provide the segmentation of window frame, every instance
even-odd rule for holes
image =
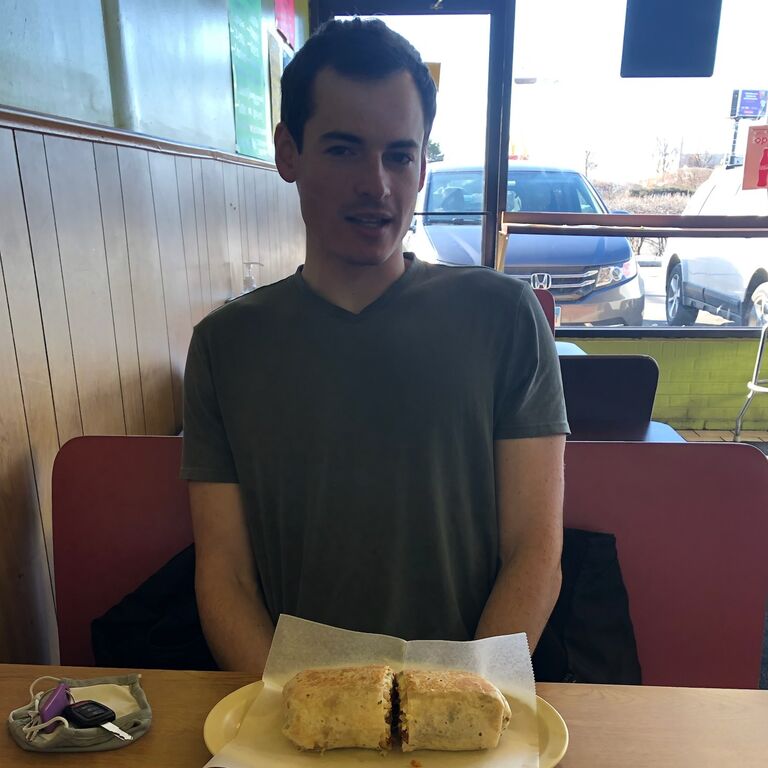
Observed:
[[[526,213],[504,211],[501,216],[497,254],[495,269],[503,271],[509,234],[531,234],[630,237],[717,237],[768,237],[768,216],[659,215],[647,214]],[[659,327],[609,328],[600,329],[564,326],[557,331],[564,335],[578,337],[637,337],[682,338],[702,337],[719,338],[758,338],[761,332],[760,328],[714,326],[710,328],[695,326],[684,328]]]

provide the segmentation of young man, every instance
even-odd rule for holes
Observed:
[[[401,240],[409,225],[425,171],[425,149],[435,110],[435,88],[415,49],[379,21],[327,23],[299,52],[283,75],[282,121],[275,132],[276,164],[283,179],[297,184],[307,236],[306,263],[294,276],[244,296],[209,315],[195,328],[186,370],[183,477],[189,479],[197,558],[196,586],[202,624],[211,649],[222,667],[262,672],[277,617],[282,612],[346,628],[413,638],[467,639],[526,630],[533,648],[556,600],[560,584],[564,434],[567,430],[555,344],[531,288],[491,270],[433,266],[402,252]]]

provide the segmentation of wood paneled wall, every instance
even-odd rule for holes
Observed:
[[[0,117],[0,662],[45,662],[57,659],[53,582],[51,511],[51,470],[58,447],[71,438],[83,434],[175,434],[181,427],[183,369],[193,325],[214,308],[243,290],[244,263],[252,263],[256,285],[268,284],[291,273],[304,258],[304,232],[294,188],[282,182],[273,168],[211,153],[152,148],[151,142],[113,140],[26,125]]]

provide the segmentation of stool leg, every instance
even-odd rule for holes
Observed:
[[[758,349],[751,384],[759,384],[759,377],[768,331],[768,323],[762,328],[758,345]],[[754,390],[750,389],[743,406],[737,418],[733,442],[740,442],[740,434],[744,416],[754,394]]]
[[[741,442],[740,437],[741,430],[743,419],[749,405],[750,405],[754,392],[750,389],[743,406],[737,418],[733,441],[737,443]]]
[[[762,328],[759,341],[758,350],[752,380],[752,384],[757,384],[759,379],[760,371],[762,364],[762,360],[765,348],[766,340],[766,334],[768,331],[768,323]]]

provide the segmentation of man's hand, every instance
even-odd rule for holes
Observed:
[[[260,677],[264,669],[274,630],[257,583],[239,486],[238,484],[189,482],[189,488],[196,553],[196,595],[202,627],[210,649],[221,669],[249,672]]]
[[[565,436],[546,437],[496,441],[494,457],[499,531],[499,554],[501,565],[495,584],[481,617],[476,633],[476,638],[523,632],[527,633],[530,650],[534,650],[559,594],[561,582],[560,564],[563,528],[562,514],[564,482],[564,456]]]

